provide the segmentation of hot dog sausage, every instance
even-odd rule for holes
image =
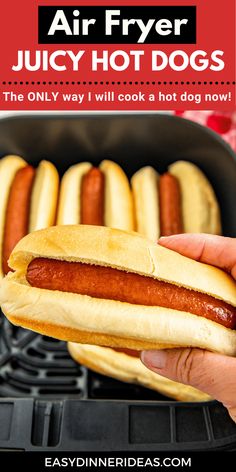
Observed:
[[[119,352],[123,353],[132,357],[136,357],[139,358],[140,356],[140,351],[130,349],[120,348],[111,348],[117,352]]]
[[[81,214],[80,216],[81,224],[94,225],[104,226],[104,187],[105,183],[104,174],[97,168],[94,167],[89,170],[87,174],[83,177],[81,187]]]
[[[147,277],[111,268],[79,263],[40,258],[36,258],[29,265],[27,271],[27,280],[31,286],[45,289],[76,293],[93,297],[120,301],[135,304],[150,306],[159,306],[187,312],[208,318],[232,329],[236,329],[236,309],[222,301],[214,298],[208,295]]]
[[[160,177],[159,186],[160,215],[161,236],[168,236],[176,234],[179,234],[183,232],[182,216],[181,207],[181,194],[179,184],[177,179],[169,173],[165,173]]]
[[[16,174],[11,187],[8,200],[4,232],[2,255],[2,266],[4,274],[7,274],[10,269],[7,262],[12,251],[18,241],[28,233],[29,222],[30,204],[32,186],[35,175],[35,169],[31,166],[27,166],[20,169]]]

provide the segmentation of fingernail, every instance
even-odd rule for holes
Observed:
[[[171,238],[172,240],[172,236],[167,236],[165,237],[163,236],[158,239],[158,243],[162,243],[163,241],[163,243],[167,241],[168,242]]]
[[[158,369],[162,369],[165,367],[167,360],[167,352],[164,350],[151,350],[149,351],[143,351],[141,354],[141,360],[146,366],[150,366],[154,367]]]

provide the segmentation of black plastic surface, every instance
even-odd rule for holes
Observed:
[[[214,402],[205,405],[197,404],[180,404],[168,402],[164,403],[149,402],[107,401],[75,400],[71,399],[63,400],[43,400],[7,398],[0,400],[0,449],[14,449],[32,451],[36,450],[99,451],[120,451],[124,450],[157,451],[217,450],[222,449],[236,450],[236,425],[226,417],[225,410]]]
[[[84,368],[73,361],[68,352],[66,343],[45,336],[41,336],[33,332],[13,326],[3,315],[0,319],[0,397],[21,397],[23,396],[58,399],[71,398],[90,399],[119,399],[162,400],[166,398],[156,392],[135,385],[122,383],[118,381],[95,373]]]
[[[186,404],[174,402],[150,390],[116,381],[88,371],[74,363],[68,354],[65,343],[47,338],[22,329],[13,327],[2,317],[0,321],[0,406],[0,449],[37,450],[43,449],[64,450],[200,450],[223,448],[236,449],[236,427],[223,407],[215,402],[204,404]],[[165,171],[170,163],[180,159],[192,161],[202,169],[213,184],[222,210],[224,235],[236,237],[236,215],[235,211],[236,191],[236,164],[232,150],[215,134],[185,120],[165,115],[137,115],[109,116],[31,117],[15,118],[0,121],[0,157],[9,154],[21,154],[29,163],[36,164],[43,158],[53,161],[62,174],[73,163],[88,160],[97,165],[104,157],[118,162],[130,176],[143,165],[152,165],[160,172]]]

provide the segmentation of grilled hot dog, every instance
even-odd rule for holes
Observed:
[[[30,207],[30,203],[32,187],[35,175],[35,169],[31,166],[25,166],[17,172],[10,190],[6,214],[2,254],[2,261],[3,271],[5,274],[9,271],[8,260],[11,253],[17,242],[28,233]]]
[[[214,298],[206,294],[197,292],[148,277],[144,277],[138,274],[133,273],[129,273],[108,267],[104,267],[80,263],[73,263],[49,259],[36,258],[29,264],[26,277],[31,286],[51,290],[56,290],[90,296],[96,298],[107,299],[145,306],[158,306],[191,313],[214,321],[228,328],[236,329],[236,309],[222,301]]]
[[[104,224],[104,202],[105,180],[103,172],[99,169],[93,166],[83,177],[82,181],[81,192],[81,223],[83,224],[103,226]]]
[[[180,187],[177,179],[169,173],[164,173],[166,174],[161,175],[159,183],[159,191],[160,213],[160,220],[161,236],[167,236],[183,233],[181,198]]]
[[[163,347],[192,346],[212,350],[230,355],[236,355],[236,285],[234,280],[221,270],[184,257],[134,233],[126,232],[101,226],[79,225],[58,226],[31,233],[23,238],[14,249],[10,257],[9,266],[16,272],[7,275],[0,286],[0,299],[3,311],[11,321],[24,327],[68,341],[139,350]]]

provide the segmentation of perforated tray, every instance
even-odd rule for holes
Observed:
[[[0,449],[35,450],[163,450],[205,450],[223,448],[236,449],[236,427],[223,407],[216,402],[184,404],[172,401],[150,390],[116,381],[91,372],[76,364],[68,355],[66,344],[10,325],[5,318],[0,316]],[[236,191],[236,165],[233,152],[220,138],[213,133],[185,120],[165,115],[133,115],[119,116],[109,115],[105,116],[35,117],[22,117],[0,121],[0,158],[6,154],[21,154],[29,163],[36,164],[43,158],[52,160],[62,174],[70,165],[87,159],[96,165],[104,158],[112,159],[120,164],[130,176],[143,165],[152,165],[161,173],[172,162],[182,158],[194,162],[204,171],[214,186],[222,211],[224,235],[236,237],[236,215],[235,211]]]

